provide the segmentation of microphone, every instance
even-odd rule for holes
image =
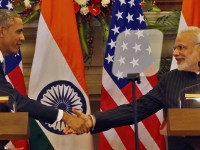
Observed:
[[[198,84],[194,84],[186,87],[180,90],[179,95],[179,99],[178,97],[179,101],[179,108],[182,108],[182,101],[183,101],[181,97],[182,94],[184,94],[184,91],[186,96],[187,94],[189,95],[191,94],[187,93],[186,94],[187,90],[190,90],[188,92],[192,93],[190,92],[195,93],[190,95],[192,95],[196,94],[195,91],[196,88],[197,90],[196,92],[200,91],[198,89],[200,88],[200,83],[196,83]],[[198,100],[194,99],[193,99],[192,97],[188,99],[186,98],[183,99],[188,100],[190,100],[192,99],[196,101]],[[200,65],[200,61],[198,64]]]
[[[13,112],[17,112],[17,104],[15,99],[14,96],[6,91],[0,89],[0,96],[8,96],[9,97],[8,102],[9,104],[9,102],[13,102]],[[0,108],[2,108],[1,111],[5,111],[9,109],[5,107],[6,105],[3,106],[3,104]]]

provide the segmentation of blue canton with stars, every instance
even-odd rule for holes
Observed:
[[[19,66],[20,63],[22,59],[21,52],[19,51],[16,55],[12,54],[9,55],[5,57],[5,63],[6,65],[5,70],[5,74],[9,74],[15,67]]]
[[[0,9],[4,9],[13,10],[12,1],[13,0],[0,0]]]
[[[130,81],[124,78],[117,78],[114,74],[113,76],[112,70],[114,55],[115,50],[116,46],[116,40],[119,34],[124,31],[126,33],[130,32],[130,30],[146,29],[146,26],[140,3],[140,0],[115,0],[115,1],[112,8],[112,16],[110,28],[108,41],[107,43],[105,55],[104,66],[105,69],[119,88],[121,89],[122,88],[130,82]]]

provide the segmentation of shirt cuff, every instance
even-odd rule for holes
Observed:
[[[91,115],[89,115],[90,119],[91,119],[92,123],[91,131],[93,131],[96,124],[96,120],[95,116]]]
[[[55,122],[57,122],[61,120],[63,116],[64,113],[62,109],[61,111],[59,108],[57,118]]]

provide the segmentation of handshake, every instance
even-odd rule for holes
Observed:
[[[95,118],[91,115],[87,115],[81,112],[76,110],[77,109],[72,109],[72,111],[76,116],[71,115],[65,112],[64,112],[62,120],[63,121],[66,123],[67,123],[68,127],[67,127],[62,131],[66,134],[75,134],[79,135],[81,134],[88,133],[93,126],[94,124]]]

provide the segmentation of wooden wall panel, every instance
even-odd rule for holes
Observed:
[[[163,11],[180,10],[181,10],[182,4],[182,0],[154,0],[156,1],[156,5]]]

